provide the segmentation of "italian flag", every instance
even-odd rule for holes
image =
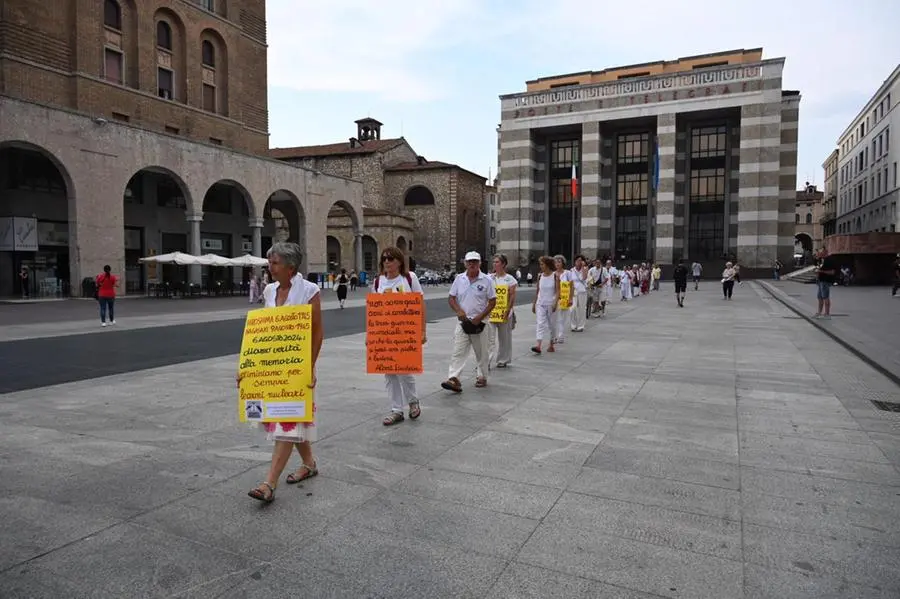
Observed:
[[[571,177],[571,192],[573,200],[577,198],[578,190],[578,184],[576,164],[573,162],[572,166]]]

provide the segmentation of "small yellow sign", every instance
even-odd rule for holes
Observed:
[[[559,310],[570,310],[570,302],[573,298],[573,281],[560,281],[560,296],[558,306]]]
[[[244,422],[313,422],[314,391],[310,386],[313,380],[312,350],[312,308],[309,304],[258,309],[248,312],[243,336],[239,361],[239,421]]]
[[[496,284],[496,303],[489,317],[489,322],[494,323],[507,323],[506,314],[509,303],[509,284]]]

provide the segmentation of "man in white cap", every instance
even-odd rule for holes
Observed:
[[[449,292],[449,305],[456,314],[459,321],[454,330],[454,344],[449,369],[448,379],[441,384],[442,388],[458,393],[462,392],[462,387],[459,377],[464,368],[468,358],[470,348],[474,351],[476,362],[476,387],[485,387],[487,383],[487,373],[489,369],[489,341],[488,334],[484,332],[488,317],[496,304],[496,293],[493,281],[480,270],[481,258],[479,252],[471,251],[464,256],[466,271],[456,276]]]

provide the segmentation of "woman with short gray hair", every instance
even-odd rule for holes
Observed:
[[[299,271],[302,263],[302,250],[298,244],[287,242],[277,242],[268,251],[269,271],[273,281],[263,289],[264,307],[269,308],[285,306],[308,305],[312,307],[311,335],[312,341],[312,365],[313,373],[310,388],[316,388],[316,365],[324,338],[319,286],[306,280]],[[274,443],[271,465],[266,479],[248,493],[250,497],[268,503],[273,502],[278,480],[289,460],[294,446],[300,455],[302,464],[299,470],[289,475],[284,482],[288,484],[295,484],[319,474],[310,444],[316,440],[315,408],[313,403],[313,422],[293,422],[261,423],[262,427],[266,430],[268,439]]]

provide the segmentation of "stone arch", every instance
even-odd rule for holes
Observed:
[[[0,189],[5,190],[0,196],[0,213],[7,217],[0,221],[0,239],[13,245],[14,252],[0,252],[0,296],[25,295],[32,297],[65,296],[71,294],[81,295],[75,236],[69,226],[75,214],[75,189],[71,175],[59,157],[45,147],[21,140],[2,140],[0,144]],[[24,288],[17,274],[23,267],[29,272],[28,283]]]
[[[799,233],[795,235],[795,247],[799,246],[803,250],[802,254],[803,253],[813,252],[813,241],[810,235],[803,233]]]
[[[402,251],[402,252],[407,253],[408,251],[408,245],[405,237],[401,235],[397,238],[396,243],[396,247]]]
[[[307,215],[302,203],[296,194],[286,189],[279,189],[272,192],[265,201],[261,219],[256,219],[259,226],[253,234],[260,236],[260,256],[264,256],[273,243],[280,241],[288,241],[296,243],[303,248],[303,257],[301,269],[305,272],[309,262],[309,252],[306,237]]]
[[[343,262],[343,256],[342,245],[339,239],[331,234],[326,237],[326,244],[327,266],[328,271],[338,271],[344,267]]]
[[[187,41],[186,29],[183,21],[175,11],[166,7],[161,7],[154,13],[153,26],[154,41],[156,40],[158,23],[163,22],[169,26],[171,33],[171,49],[165,49],[155,44],[156,50],[154,55],[156,59],[153,81],[157,81],[154,90],[155,94],[162,97],[163,93],[161,86],[160,70],[168,70],[172,72],[173,87],[171,100],[187,104],[189,96],[187,85],[188,78]]]
[[[225,116],[229,115],[229,76],[228,48],[224,38],[219,32],[211,28],[206,28],[201,32],[198,46],[194,51],[198,53],[202,71],[200,95],[202,109]]]
[[[330,268],[328,256],[333,253],[328,242],[328,237],[333,237],[339,244],[341,249],[340,254],[343,261],[348,263],[339,265],[352,270],[361,270],[361,246],[358,248],[359,236],[362,232],[362,219],[355,206],[346,200],[335,200],[328,209],[325,231],[326,235],[326,268]]]
[[[379,250],[377,241],[371,235],[364,235],[360,238],[363,260],[361,270],[371,273],[375,273],[379,270],[378,255]]]
[[[431,206],[435,204],[435,200],[434,195],[430,189],[426,186],[421,184],[415,184],[406,189],[403,195],[404,201],[404,206]]]
[[[208,188],[203,200],[202,209],[205,214],[206,210],[206,203],[210,196],[210,192],[217,188],[227,187],[232,189],[235,193],[239,195],[243,201],[247,211],[243,216],[251,219],[257,218],[256,207],[254,200],[251,194],[244,185],[232,179],[222,179],[212,183]]]

